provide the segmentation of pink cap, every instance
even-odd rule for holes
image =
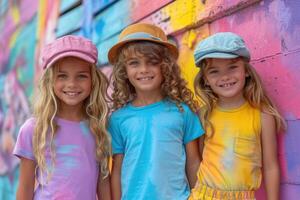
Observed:
[[[98,52],[96,46],[89,40],[83,37],[71,35],[67,35],[57,39],[43,48],[41,56],[42,62],[41,60],[41,65],[43,69],[46,69],[56,62],[58,60],[64,57],[66,57],[73,56],[84,60],[90,63],[96,64],[97,62],[98,56]]]

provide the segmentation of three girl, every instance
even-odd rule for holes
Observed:
[[[39,83],[39,89],[37,98],[34,104],[34,117],[27,120],[20,129],[14,152],[21,159],[20,168],[20,180],[17,192],[17,199],[62,199],[95,200],[97,195],[99,200],[110,199],[110,187],[108,161],[110,153],[110,142],[106,128],[107,115],[109,111],[106,102],[107,79],[96,67],[98,52],[96,46],[90,41],[82,37],[69,35],[58,39],[47,45],[42,53],[42,67],[44,71]]]
[[[161,29],[153,25],[140,23],[129,26],[123,30],[118,43],[111,48],[108,55],[110,61],[113,65],[113,106],[115,110],[112,114],[109,121],[109,131],[112,137],[113,158],[112,181],[113,199],[134,200],[154,200],[171,199],[182,200],[187,199],[190,193],[190,187],[194,186],[196,179],[196,174],[199,164],[198,139],[203,133],[199,119],[195,113],[198,107],[190,90],[186,87],[186,83],[180,76],[180,69],[176,62],[178,52],[177,47],[167,41],[167,37]]]
[[[195,51],[196,65],[201,68],[195,80],[195,92],[205,105],[200,113],[202,123],[206,129],[206,136],[200,145],[203,149],[203,159],[197,174],[199,162],[198,139],[204,132],[197,116],[198,104],[193,99],[193,95],[180,75],[180,69],[176,62],[178,55],[178,48],[167,41],[167,37],[161,29],[149,24],[135,24],[124,29],[117,44],[109,50],[109,60],[113,65],[113,80],[114,90],[112,95],[114,111],[109,119],[109,131],[112,137],[113,157],[112,179],[113,199],[183,199],[255,199],[254,191],[259,188],[263,172],[268,199],[279,199],[279,170],[276,152],[276,132],[284,129],[285,123],[275,107],[265,93],[258,75],[250,64],[250,54],[242,38],[232,33],[218,33],[200,42]],[[108,168],[108,159],[110,152],[110,145],[106,129],[108,110],[105,97],[107,86],[107,78],[96,68],[97,56],[97,49],[89,40],[75,36],[65,36],[46,46],[42,55],[43,59],[42,66],[45,71],[40,81],[38,98],[34,105],[34,117],[26,121],[21,128],[15,148],[14,154],[21,158],[20,171],[20,182],[16,199],[97,199],[110,199],[110,184]],[[194,187],[190,196],[189,187]]]
[[[279,186],[280,180],[277,156],[276,133],[284,128],[285,124],[283,119],[264,91],[262,87],[261,81],[254,69],[249,63],[250,59],[250,54],[242,38],[234,33],[226,32],[215,34],[201,41],[196,48],[194,55],[196,64],[201,69],[194,82],[196,94],[206,104],[201,111],[201,120],[206,129],[203,152],[203,158],[198,173],[198,182],[192,192],[190,200],[203,199],[225,200],[229,199],[250,200],[255,199],[254,191],[260,187],[262,176],[264,176],[266,190],[268,199],[273,200],[279,199]]]

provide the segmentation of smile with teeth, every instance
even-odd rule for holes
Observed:
[[[80,94],[80,92],[64,92],[65,95],[72,97],[74,97]]]
[[[236,82],[231,82],[233,83],[225,83],[218,86],[225,88],[230,87],[234,85],[235,85]]]
[[[155,77],[151,76],[147,76],[145,77],[141,77],[137,78],[137,80],[144,81],[151,80]]]

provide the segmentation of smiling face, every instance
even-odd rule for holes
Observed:
[[[91,75],[91,64],[80,59],[73,57],[67,57],[60,60],[56,66],[55,75],[54,88],[54,92],[57,97],[60,101],[60,109],[68,108],[77,109],[82,109],[83,103],[86,98],[90,95],[91,91],[92,84]]]
[[[135,89],[137,96],[142,95],[148,94],[155,95],[161,95],[161,87],[163,80],[163,78],[161,70],[160,61],[159,61],[154,58],[145,58],[147,57],[140,55],[142,54],[136,54],[131,56],[127,59],[125,64],[125,68],[127,75],[129,81]]]
[[[206,81],[206,85],[209,85],[213,92],[218,96],[219,102],[239,102],[244,99],[243,95],[243,91],[245,84],[246,76],[248,76],[245,70],[244,61],[241,59],[220,59],[212,58],[209,63],[205,69],[204,73]]]

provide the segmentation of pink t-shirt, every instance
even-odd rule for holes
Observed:
[[[99,173],[99,165],[95,157],[95,144],[94,137],[90,131],[86,121],[77,122],[56,118],[59,128],[54,140],[56,156],[55,161],[56,161],[51,178],[47,183],[47,177],[37,172],[36,177],[39,183],[37,188],[34,193],[34,199],[50,200],[95,200],[96,198],[98,171]],[[29,118],[22,126],[19,132],[18,138],[14,150],[14,155],[36,161],[33,152],[32,139],[35,121],[35,118]],[[48,147],[46,150],[46,161],[50,169],[51,167],[50,151]]]

